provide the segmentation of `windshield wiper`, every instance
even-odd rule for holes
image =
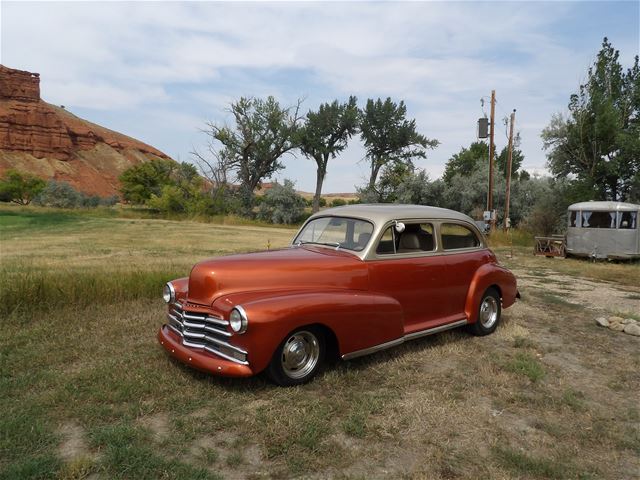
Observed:
[[[341,244],[337,242],[325,242],[307,241],[299,241],[294,244],[297,246],[309,244],[314,244],[327,246],[331,246],[336,248],[336,250],[340,248]]]

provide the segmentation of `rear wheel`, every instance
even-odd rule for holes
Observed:
[[[291,386],[306,383],[314,377],[325,358],[325,340],[321,331],[312,327],[305,327],[289,334],[278,347],[268,367],[267,372],[270,378],[277,384],[283,386]]]
[[[480,302],[477,319],[475,323],[471,325],[471,331],[474,335],[481,336],[487,335],[493,333],[496,329],[500,320],[501,314],[501,302],[499,294],[495,288],[492,287],[486,290]]]

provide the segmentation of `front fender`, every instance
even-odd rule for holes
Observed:
[[[317,324],[322,325],[332,330],[336,337],[339,351],[341,355],[366,348],[402,337],[404,332],[402,308],[398,302],[390,297],[362,291],[348,290],[335,291],[309,292],[310,291],[283,293],[268,297],[263,295],[253,298],[247,293],[220,298],[213,305],[215,309],[221,311],[226,318],[235,305],[241,304],[247,314],[249,324],[246,334],[233,336],[233,343],[245,349],[248,353],[248,359],[253,371],[258,372],[267,367],[276,349],[288,333],[303,326]]]
[[[517,284],[516,279],[512,272],[501,266],[493,263],[489,263],[482,266],[477,270],[470,284],[465,304],[465,313],[470,323],[475,323],[477,320],[479,304],[485,291],[490,287],[495,285],[499,289],[502,299],[502,307],[506,308],[515,303],[517,292]]]

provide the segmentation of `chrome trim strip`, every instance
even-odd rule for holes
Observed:
[[[178,329],[172,325],[171,324],[167,324],[168,327],[176,333],[182,338],[183,337],[183,333]]]
[[[206,330],[213,333],[227,337],[231,337],[233,335],[232,334],[226,331],[221,330],[214,327],[212,327],[205,325],[204,328]]]
[[[203,323],[194,323],[190,322],[185,318],[183,321],[183,325],[186,327],[203,329],[205,326],[205,324]]]
[[[238,352],[239,353],[247,355],[248,352],[245,351],[226,342],[212,337],[208,335],[204,335],[206,340],[211,342],[231,349]]]
[[[193,348],[204,349],[205,347],[205,345],[204,344],[191,342],[185,339],[183,341],[183,345],[189,347]]]
[[[451,329],[467,324],[466,318],[461,320],[436,327],[412,333],[391,341],[376,345],[375,346],[352,352],[346,354],[341,357],[344,360],[348,360],[377,352],[386,349],[399,345],[407,341],[434,334]]]
[[[373,353],[402,344],[404,342],[404,338],[402,337],[397,339],[371,347],[349,353],[341,356],[343,360],[348,360]]]
[[[210,317],[205,318],[204,321],[210,323],[221,326],[226,327],[229,325],[228,321],[223,320],[209,316]]]
[[[209,347],[205,346],[204,349],[221,357],[233,362],[243,365],[249,365],[249,362],[245,360],[245,361],[240,360],[229,356],[221,352],[217,351],[214,350]]]
[[[184,337],[200,339],[204,339],[206,336],[206,334],[204,333],[192,332],[188,331],[184,331],[183,333]]]
[[[245,361],[240,360],[225,354],[208,346],[203,344],[193,343],[183,339],[183,345],[188,347],[201,349],[209,352],[219,356],[230,361],[240,364],[245,365],[249,365],[249,362],[245,360]],[[244,354],[246,355],[246,351]]]
[[[183,311],[183,313],[182,314],[184,318],[186,318],[194,320],[199,320],[203,321],[206,317],[206,314],[198,314],[188,313]]]
[[[411,340],[425,336],[438,333],[444,331],[461,326],[467,323],[466,319],[461,320],[450,323],[429,329],[412,333],[404,336],[404,340]]]

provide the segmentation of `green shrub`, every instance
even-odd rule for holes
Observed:
[[[291,180],[285,179],[283,185],[276,184],[264,194],[263,198],[258,210],[258,219],[274,223],[287,224],[294,224],[298,222],[303,218],[305,206],[304,198],[297,193],[294,188],[294,184]]]
[[[21,172],[15,169],[10,169],[5,172],[4,178],[0,182],[0,201],[11,202],[17,203],[21,205],[27,205],[44,189],[46,184],[44,180],[29,173]]]
[[[85,196],[74,188],[67,182],[51,180],[47,183],[45,187],[34,201],[36,204],[59,208],[76,208],[82,206],[85,200]]]
[[[344,199],[338,198],[337,198],[332,201],[331,206],[334,207],[343,206],[347,204],[347,203]]]

